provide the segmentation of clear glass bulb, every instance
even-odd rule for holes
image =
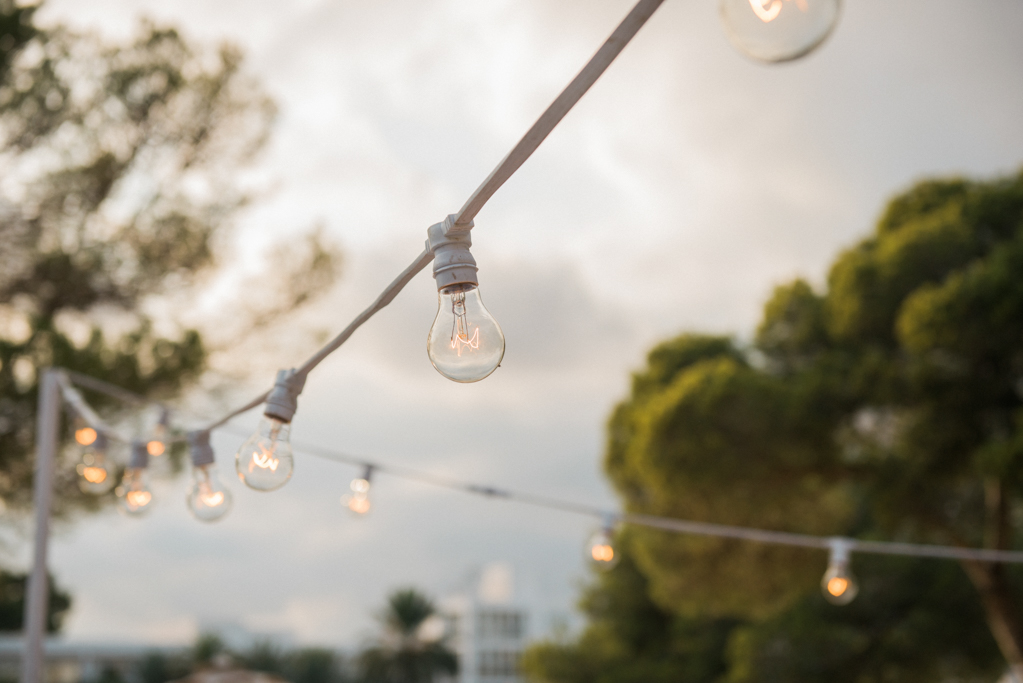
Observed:
[[[821,584],[823,595],[830,603],[837,605],[847,605],[855,598],[858,592],[858,584],[855,578],[849,570],[847,562],[832,562],[823,576]]]
[[[83,492],[93,495],[101,495],[110,491],[115,483],[114,475],[106,461],[106,454],[100,449],[90,449],[83,454],[81,461],[76,468],[79,478],[79,487]]]
[[[146,445],[146,449],[150,456],[157,457],[165,453],[167,448],[167,430],[166,426],[158,424],[154,429],[153,435]]]
[[[477,284],[456,284],[440,290],[438,312],[428,337],[428,354],[433,365],[444,376],[454,381],[466,383],[478,381],[488,376],[499,366],[505,352],[505,340],[499,325],[483,304]]]
[[[93,444],[98,437],[97,431],[80,418],[76,418],[74,428],[74,434],[76,442],[83,446],[88,446]]]
[[[601,529],[592,536],[587,544],[586,558],[590,565],[605,572],[617,565],[620,559],[620,555],[615,548],[613,542],[613,532],[609,529]]]
[[[836,24],[840,7],[840,0],[720,0],[720,13],[728,38],[737,49],[751,57],[765,62],[780,62],[792,60],[804,56],[824,41]]]
[[[118,507],[121,512],[133,516],[141,516],[150,508],[153,498],[152,493],[148,486],[145,469],[137,468],[127,468],[120,486],[115,491],[118,498]]]
[[[290,478],[293,472],[293,453],[289,442],[290,424],[265,416],[257,432],[242,445],[236,455],[236,469],[241,480],[250,488],[261,491],[271,491],[282,487]]]
[[[357,478],[352,481],[350,486],[352,493],[341,496],[341,503],[347,507],[352,513],[358,516],[362,516],[368,513],[371,508],[371,503],[369,499],[370,482],[365,478]]]
[[[193,468],[193,481],[186,500],[189,509],[193,516],[201,521],[210,522],[218,520],[230,511],[232,503],[232,498],[230,492],[219,479],[215,465],[211,464]]]

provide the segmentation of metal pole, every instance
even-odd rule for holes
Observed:
[[[47,551],[52,498],[52,490],[59,422],[60,400],[58,371],[51,368],[44,371],[40,382],[37,418],[36,453],[34,476],[35,543],[32,572],[28,583],[24,622],[25,634],[25,645],[21,683],[44,683],[44,662],[43,641],[45,636],[48,607]]]

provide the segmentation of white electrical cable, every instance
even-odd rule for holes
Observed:
[[[470,197],[452,221],[451,233],[466,232],[472,227],[472,220],[494,194],[525,162],[610,65],[664,0],[640,0],[578,74],[565,88],[502,161]],[[372,305],[362,312],[337,336],[296,370],[297,375],[305,376],[329,355],[343,345],[354,332],[380,310],[389,304],[410,281],[433,260],[434,256],[430,250],[426,250],[388,286]],[[210,431],[226,423],[231,419],[263,404],[270,395],[269,391],[206,426],[203,431]]]
[[[630,525],[647,527],[677,533],[739,540],[769,544],[820,549],[829,549],[840,539],[852,552],[1023,565],[1023,552],[1015,551],[862,540],[846,538],[827,537],[701,522],[637,513],[623,513],[563,499],[519,492],[438,475],[411,468],[392,465],[312,445],[292,442],[293,449],[318,457],[387,474],[399,478],[489,498],[496,498],[547,509],[594,517],[606,524],[611,520]],[[95,428],[111,433],[77,391],[62,384],[63,395],[73,397],[73,405],[80,415]],[[147,399],[89,377],[89,388],[115,398],[122,398],[133,404],[148,403]],[[245,438],[249,433],[226,424],[226,430]],[[72,378],[77,381],[83,376],[72,372]]]

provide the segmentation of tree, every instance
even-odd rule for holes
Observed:
[[[377,683],[430,683],[438,673],[455,674],[458,669],[457,657],[447,646],[443,639],[433,640],[423,637],[422,628],[426,621],[437,614],[435,606],[431,600],[416,590],[410,588],[396,591],[389,596],[387,607],[381,617],[384,627],[384,633],[379,645],[367,649],[360,654],[358,664],[363,681]]]
[[[168,401],[194,383],[206,369],[209,350],[198,330],[184,328],[165,312],[176,302],[194,300],[224,259],[222,252],[236,213],[253,198],[238,181],[239,173],[265,143],[276,108],[256,82],[243,73],[241,52],[227,44],[215,51],[191,45],[176,30],[145,24],[134,41],[121,45],[59,27],[44,30],[31,25],[31,10],[0,0],[0,229],[0,439],[0,496],[10,509],[25,509],[31,502],[31,463],[39,369],[54,365],[96,376],[141,394]],[[302,248],[282,250],[274,264],[276,292],[252,319],[263,324],[330,284],[336,272],[337,256],[314,235]],[[56,513],[96,508],[104,501],[81,494],[68,467],[57,478]],[[103,397],[89,396],[96,405],[104,406]]]
[[[684,617],[666,610],[651,600],[647,578],[639,571],[631,557],[628,535],[624,533],[615,541],[619,551],[625,550],[618,566],[611,571],[600,574],[584,595],[580,605],[589,622],[585,631],[576,642],[544,642],[530,647],[523,655],[521,666],[529,680],[545,683],[715,683],[727,671],[726,650],[728,639],[740,622],[731,618]]]
[[[26,594],[27,575],[12,573],[0,569],[0,632],[16,632],[23,630]],[[51,633],[58,631],[64,617],[71,607],[71,597],[57,586],[52,576],[48,575],[48,611],[46,623],[46,630]]]
[[[605,468],[631,511],[808,533],[1019,549],[1023,485],[1023,182],[1022,174],[990,182],[947,180],[922,182],[891,201],[871,236],[837,257],[823,293],[801,280],[779,287],[768,302],[752,348],[742,348],[729,338],[685,335],[654,348],[646,369],[634,376],[631,396],[614,410],[610,423]],[[1023,645],[1018,596],[1022,573],[1006,566],[964,562],[960,566],[855,557],[866,591],[845,611],[824,605],[815,595],[825,559],[820,552],[634,529],[630,547],[655,603],[672,614],[740,619],[751,625],[737,630],[730,648],[729,680],[925,680],[920,655],[963,676],[984,676],[999,665],[996,651],[1023,678]],[[818,649],[793,645],[825,642],[837,654],[796,675]],[[916,674],[887,660],[917,665]]]

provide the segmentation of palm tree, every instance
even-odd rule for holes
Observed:
[[[385,631],[378,645],[367,649],[359,657],[360,678],[368,683],[432,683],[438,674],[456,674],[458,669],[457,656],[447,645],[445,637],[434,639],[424,637],[423,628],[429,618],[438,614],[435,605],[429,598],[412,588],[397,590],[388,597],[388,604],[381,616]]]

